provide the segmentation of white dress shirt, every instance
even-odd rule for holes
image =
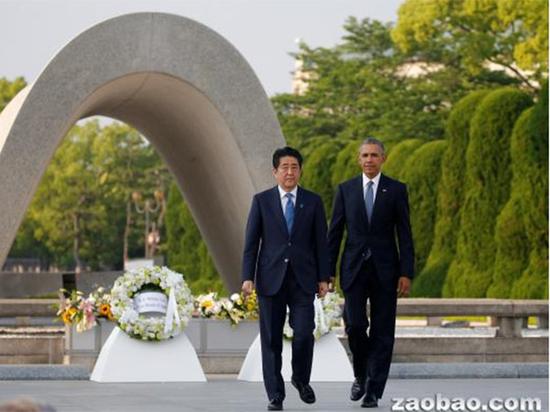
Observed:
[[[288,199],[286,196],[287,193],[291,193],[293,195],[292,198],[293,203],[294,207],[296,205],[297,195],[297,190],[298,186],[295,187],[291,192],[287,192],[279,186],[278,186],[283,214],[283,216],[285,212],[285,208],[288,201]]]
[[[366,191],[368,182],[371,181],[373,182],[372,188],[373,190],[373,204],[375,203],[376,199],[377,189],[379,185],[379,182],[381,174],[380,172],[372,179],[368,177],[363,173],[362,175],[363,189],[363,198],[365,198]]]

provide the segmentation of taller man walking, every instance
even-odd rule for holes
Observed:
[[[302,400],[307,403],[315,403],[315,393],[309,384],[312,364],[314,339],[314,298],[317,291],[320,297],[326,294],[328,287],[328,252],[326,240],[326,219],[321,197],[298,186],[302,165],[302,157],[298,151],[289,147],[275,150],[273,157],[273,174],[278,186],[254,195],[246,229],[242,277],[243,282],[242,289],[245,294],[251,293],[255,284],[259,301],[263,378],[269,401],[267,410],[282,410],[285,396],[284,380],[281,374],[283,330],[288,306],[290,325],[293,329],[292,352],[292,383],[297,389]]]
[[[383,144],[378,139],[368,138],[359,147],[359,164],[363,170],[362,174],[339,185],[336,192],[331,222],[328,233],[330,272],[334,277],[343,234],[346,228],[347,236],[340,266],[340,283],[345,296],[344,317],[349,344],[352,353],[355,379],[351,389],[351,399],[357,401],[364,395],[362,407],[376,407],[383,393],[389,372],[394,342],[397,296],[408,296],[414,265],[414,252],[409,217],[409,210],[407,190],[404,184],[381,174],[381,167],[386,158]],[[367,300],[370,300],[370,324],[366,311]]]

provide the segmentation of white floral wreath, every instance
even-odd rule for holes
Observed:
[[[314,304],[315,315],[314,313],[315,328],[313,334],[316,340],[327,334],[335,327],[340,325],[342,317],[341,300],[340,296],[336,293],[327,293],[324,298],[315,297]],[[293,332],[289,322],[288,309],[287,311],[287,315],[283,330],[283,337],[290,340],[293,338]]]
[[[116,280],[111,291],[111,302],[112,312],[120,328],[131,337],[143,340],[161,341],[176,336],[183,331],[191,316],[193,309],[193,300],[191,292],[182,275],[164,267],[155,267],[157,266],[131,270],[125,273]],[[166,316],[148,317],[137,312],[133,299],[143,286],[152,284],[159,288],[168,298],[168,304]]]

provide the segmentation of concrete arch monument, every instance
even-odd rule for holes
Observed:
[[[203,25],[183,17],[159,13],[136,13],[113,18],[88,29],[70,42],[56,55],[34,82],[19,93],[0,114],[0,264],[4,261],[35,190],[56,149],[70,128],[80,119],[94,115],[102,115],[118,119],[133,126],[146,136],[161,155],[176,178],[223,279],[230,290],[238,290],[240,283],[239,274],[246,218],[253,193],[271,185],[270,157],[273,150],[285,144],[278,121],[262,86],[251,68],[239,53],[227,40]]]

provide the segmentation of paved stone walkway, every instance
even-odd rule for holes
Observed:
[[[60,412],[123,412],[222,411],[232,412],[261,411],[265,410],[266,402],[262,383],[245,383],[231,379],[213,377],[209,383],[102,384],[86,381],[5,381],[0,383],[0,404],[15,398],[29,398],[41,403],[50,405]],[[469,398],[475,397],[484,403],[494,396],[504,399],[511,397],[522,397],[537,398],[541,399],[541,411],[548,411],[548,379],[429,379],[415,380],[395,379],[389,381],[384,398],[382,399],[376,412],[391,410],[392,398],[436,398],[436,394],[450,399],[458,397]],[[360,403],[353,403],[348,399],[349,383],[314,383],[314,388],[317,394],[317,404],[307,405],[302,403],[293,387],[287,383],[287,398],[283,407],[288,411],[327,411],[334,412],[356,410],[367,410],[360,408]]]

